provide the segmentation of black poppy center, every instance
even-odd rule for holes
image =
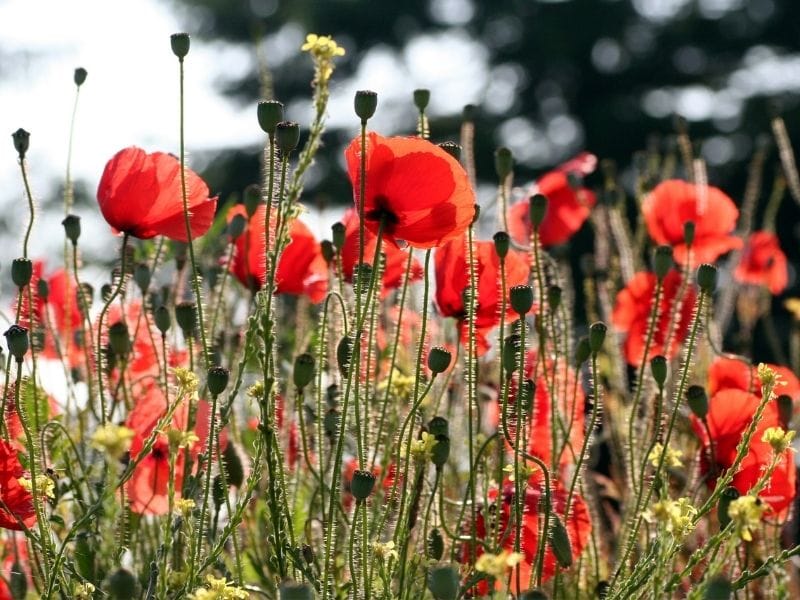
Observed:
[[[382,223],[387,230],[391,231],[393,228],[399,221],[398,217],[389,208],[389,200],[384,196],[377,196],[375,199],[375,203],[376,207],[366,212],[364,216],[365,220]]]

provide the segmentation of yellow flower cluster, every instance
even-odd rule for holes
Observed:
[[[477,571],[486,573],[491,576],[499,579],[505,576],[507,569],[512,568],[518,564],[524,557],[521,553],[511,552],[504,550],[500,554],[483,553],[477,560],[474,567]]]
[[[756,496],[746,495],[732,501],[729,506],[728,510],[728,514],[734,524],[736,535],[741,539],[749,542],[753,540],[752,533],[759,525],[763,514],[767,508]]]
[[[780,453],[789,448],[795,436],[796,431],[786,431],[780,427],[770,427],[763,432],[762,441],[770,445],[775,452],[776,453]]]
[[[73,590],[73,598],[77,600],[91,600],[94,596],[94,592],[97,590],[93,584],[87,582],[76,585]]]
[[[435,437],[427,432],[422,432],[420,438],[413,441],[410,448],[410,454],[412,458],[418,461],[430,460],[432,453],[432,448],[436,445],[437,441]]]
[[[227,582],[225,578],[217,578],[211,575],[207,575],[206,582],[207,580],[206,588],[199,588],[190,596],[191,600],[246,600],[251,596],[243,589]]]
[[[333,58],[345,56],[345,49],[341,47],[328,35],[319,35],[311,33],[307,35],[305,43],[301,46],[301,50],[310,54],[313,58],[315,69],[314,85],[319,86],[326,86],[334,70],[334,65]]]
[[[55,498],[55,482],[49,477],[45,475],[40,475],[36,477],[37,493],[48,498],[53,499]],[[28,492],[32,492],[33,484],[32,480],[26,477],[22,477],[18,479],[19,484]]]
[[[119,459],[130,447],[131,441],[135,433],[131,428],[109,423],[99,427],[93,434],[91,438],[91,445],[96,449],[104,452],[114,459]]]
[[[179,386],[185,394],[193,394],[199,389],[199,380],[195,373],[187,368],[179,367],[171,369]]]
[[[683,454],[681,450],[668,447],[666,453],[664,463],[667,467],[676,468],[683,466],[682,460]],[[651,463],[653,467],[658,468],[660,457],[664,449],[663,445],[659,443],[656,443],[648,457],[649,462]]]
[[[387,378],[379,382],[378,387],[378,391],[385,391],[388,386],[391,397],[406,401],[412,396],[415,381],[414,377],[405,374],[395,367],[392,376],[390,384],[387,376]]]
[[[200,440],[194,431],[186,431],[176,428],[170,428],[167,432],[167,436],[170,448],[174,450],[181,448],[190,447]]]
[[[692,531],[693,527],[692,523],[697,514],[697,510],[691,503],[689,499],[684,497],[676,500],[666,499],[655,503],[650,511],[645,512],[645,518],[651,521],[655,521],[664,524],[667,532],[672,533],[675,537],[680,538],[684,537]]]
[[[373,545],[373,550],[376,558],[386,561],[398,558],[398,553],[396,549],[394,541],[390,540],[385,543],[375,542]]]

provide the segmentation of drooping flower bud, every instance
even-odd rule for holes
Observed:
[[[549,540],[550,546],[557,561],[560,567],[565,568],[569,568],[573,562],[572,550],[566,527],[561,520],[556,514],[551,514],[552,523],[550,531]]]
[[[62,221],[66,236],[73,245],[77,245],[81,232],[81,220],[79,216],[73,215],[67,215]]]
[[[697,418],[704,420],[707,416],[709,407],[708,402],[708,397],[704,387],[697,385],[693,385],[688,388],[686,395],[687,399],[687,403],[690,409]]]
[[[304,388],[313,380],[315,373],[315,360],[314,356],[308,353],[304,353],[297,356],[294,363],[293,376],[293,382],[296,388],[300,390]]]
[[[73,79],[76,86],[80,87],[85,81],[87,77],[88,73],[86,69],[81,67],[79,67],[74,70],[74,74]]]

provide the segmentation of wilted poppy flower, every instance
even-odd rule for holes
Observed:
[[[743,283],[758,285],[765,287],[774,295],[778,295],[786,288],[788,281],[788,270],[786,257],[780,247],[779,240],[775,234],[767,231],[756,231],[751,234],[745,246],[738,264],[734,272],[734,278]]]
[[[126,233],[141,239],[146,239],[161,235],[177,241],[188,242],[185,223],[179,160],[172,155],[160,152],[149,154],[137,147],[129,147],[120,151],[107,163],[98,187],[97,198],[103,216],[115,231]],[[186,168],[186,189],[192,239],[201,236],[209,229],[214,217],[216,208],[216,197],[210,199],[207,185],[197,174]]]
[[[371,131],[366,137],[366,188],[363,208],[366,227],[375,235],[383,221],[383,236],[392,243],[403,241],[416,248],[432,248],[461,235],[473,220],[476,200],[466,172],[454,157],[433,143],[417,137],[383,137]],[[360,191],[361,139],[357,136],[345,151],[349,177],[353,187],[356,206],[361,204]]]
[[[466,348],[468,332],[466,318],[468,309],[464,303],[464,290],[468,288],[470,278],[467,260],[466,237],[461,237],[438,248],[435,254],[436,302],[440,313],[445,316],[457,318],[462,342]],[[478,343],[477,348],[478,355],[485,353],[489,346],[486,336],[491,329],[500,323],[501,292],[500,277],[500,261],[496,253],[493,242],[479,241],[474,244],[475,273],[477,285],[475,329]],[[506,290],[516,285],[527,284],[530,272],[527,255],[511,250],[505,258]],[[507,300],[507,320],[512,321],[516,316]]]
[[[408,252],[391,243],[382,243],[380,252],[385,255],[385,265],[383,273],[383,282],[381,297],[385,297],[391,290],[402,286],[408,259]],[[353,209],[348,209],[343,216],[342,222],[345,226],[345,241],[341,251],[343,273],[346,280],[351,282],[355,265],[358,261],[359,253],[359,221],[357,212]],[[364,258],[365,262],[372,262],[378,237],[369,230],[365,228]],[[412,259],[409,281],[421,280],[424,271],[418,260]]]
[[[328,266],[321,252],[319,243],[310,230],[303,222],[295,218],[289,225],[289,234],[290,240],[280,256],[276,272],[276,294],[307,295],[314,304],[322,301],[327,293],[328,277]],[[261,205],[249,221],[244,233],[236,239],[234,256],[230,266],[231,271],[243,285],[254,291],[260,289],[266,280],[265,251],[265,235],[264,222],[266,209],[265,205]],[[241,204],[230,208],[227,217],[229,223],[237,214],[247,218],[245,207]],[[274,243],[275,229],[271,227],[270,246]]]
[[[588,217],[591,209],[596,203],[595,193],[583,186],[573,188],[568,180],[571,173],[581,176],[589,175],[595,170],[597,163],[597,156],[585,152],[547,173],[530,186],[527,197],[509,208],[508,221],[509,233],[517,244],[528,246],[532,230],[530,216],[530,198],[536,194],[542,194],[548,199],[547,210],[539,229],[539,240],[543,247],[547,247],[565,243],[579,230]]]
[[[709,403],[709,411],[706,417],[710,436],[703,425],[696,417],[692,416],[692,426],[702,443],[701,470],[707,477],[707,485],[713,489],[718,476],[733,464],[737,453],[736,448],[749,425],[761,400],[758,396],[738,389],[725,389],[713,395]],[[731,483],[742,494],[746,494],[758,481],[771,461],[774,451],[770,445],[762,440],[764,432],[769,428],[782,426],[776,401],[770,400],[767,404],[750,443],[750,447]],[[795,495],[795,471],[792,450],[787,448],[782,454],[781,460],[759,497],[768,504],[774,512],[779,513],[789,507]]]
[[[16,451],[10,443],[4,440],[0,440],[0,527],[7,529],[20,531],[33,526],[36,520],[32,494],[22,486],[19,480],[26,474],[20,462]]]
[[[643,214],[649,234],[655,243],[673,246],[675,260],[682,265],[687,262],[687,247],[684,241],[684,228],[689,221],[695,224],[694,240],[691,249],[691,264],[712,263],[727,252],[742,247],[742,240],[732,234],[735,228],[739,212],[732,200],[721,190],[712,186],[703,187],[681,180],[667,180],[656,186],[646,197],[642,205]]]
[[[639,272],[630,279],[626,287],[617,294],[611,321],[618,330],[627,334],[624,345],[624,351],[627,362],[635,366],[639,366],[644,356],[647,329],[652,305],[655,299],[655,292],[657,280],[655,274],[648,272]],[[681,283],[681,277],[677,271],[671,270],[664,278],[658,317],[648,355],[652,357],[660,354],[672,359],[677,353],[681,344],[686,338],[694,307],[696,294],[692,286],[687,288],[683,304],[677,313],[678,323],[676,328],[670,321]],[[672,342],[669,348],[665,348],[670,330],[674,330]]]
[[[523,514],[521,522],[521,535],[520,552],[524,555],[519,565],[522,590],[517,590],[515,573],[511,577],[511,591],[517,593],[526,589],[535,563],[540,535],[541,499],[543,491],[543,482],[540,472],[531,477],[524,491]],[[502,490],[491,488],[488,495],[490,506],[480,508],[476,520],[475,533],[478,540],[487,540],[490,532],[487,526],[496,519],[487,515],[498,495],[503,494],[500,503],[501,510],[495,541],[502,541],[501,549],[513,551],[516,529],[513,525],[513,515],[515,487],[513,482],[505,481]],[[591,520],[584,499],[576,492],[572,498],[569,516],[565,524],[570,542],[573,559],[580,556],[588,542],[591,532]],[[563,522],[568,493],[558,479],[551,481],[551,499],[554,512]],[[556,557],[547,543],[542,572],[543,583],[555,575],[557,568]],[[461,550],[461,563],[467,563],[470,557],[470,546],[464,543]],[[487,582],[483,580],[477,587],[478,594],[484,595],[489,593]],[[474,553],[476,559],[483,554],[483,546],[477,544]]]

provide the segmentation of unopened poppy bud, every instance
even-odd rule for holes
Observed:
[[[512,287],[509,294],[510,304],[513,310],[518,314],[522,316],[526,315],[529,312],[533,305],[533,291],[530,285],[518,285]]]
[[[246,227],[247,221],[245,217],[240,214],[236,214],[227,225],[227,232],[231,239],[235,241],[237,239],[242,235]]]
[[[74,70],[74,74],[73,79],[76,86],[80,87],[85,81],[87,77],[88,73],[86,69],[81,67],[79,67]]]
[[[734,597],[734,589],[730,581],[723,575],[718,575],[710,579],[708,583],[703,596],[703,600],[727,600]]]
[[[250,184],[244,189],[243,201],[248,219],[253,217],[261,204],[263,204],[262,191],[260,187],[256,184]]]
[[[345,244],[346,234],[346,228],[343,222],[336,222],[331,226],[332,236],[332,240],[334,245],[337,250],[341,250]]]
[[[504,182],[512,171],[514,163],[512,153],[510,149],[506,147],[500,147],[495,151],[494,156],[495,171],[501,183]]]
[[[373,269],[371,264],[367,263],[360,263],[355,265],[353,271],[353,285],[355,289],[360,291],[363,294],[367,292],[372,276]]]
[[[420,112],[424,111],[427,107],[429,103],[430,99],[430,89],[415,89],[413,92],[413,100],[416,107]]]
[[[595,588],[596,596],[601,600],[605,600],[606,596],[607,597],[610,586],[609,582],[605,580],[600,580],[597,584]]]
[[[217,473],[212,482],[212,500],[217,511],[224,505],[226,494],[226,490],[221,477]]]
[[[537,230],[543,221],[547,211],[548,200],[543,194],[536,194],[531,197],[529,209],[530,213],[530,219],[532,226]]]
[[[657,355],[650,360],[651,373],[659,388],[662,389],[665,383],[667,375],[667,359],[662,355]]]
[[[442,558],[444,551],[444,540],[442,535],[438,528],[434,528],[429,531],[426,547],[426,554],[427,558],[438,561]]]
[[[441,435],[434,435],[436,442],[430,450],[430,458],[432,463],[440,470],[446,463],[449,457],[450,449],[450,439],[448,435]]]
[[[280,600],[313,600],[314,597],[313,590],[310,585],[303,583],[285,583],[280,586],[279,596]]]
[[[687,221],[684,225],[684,243],[688,246],[692,246],[695,236],[695,223],[692,221]]]
[[[548,289],[547,297],[550,310],[554,312],[557,311],[561,304],[562,298],[562,288],[555,285],[551,285]]]
[[[275,138],[276,144],[281,153],[285,156],[291,153],[297,146],[299,142],[300,132],[298,123],[291,121],[283,121],[277,124]]]
[[[494,245],[497,256],[502,260],[507,256],[510,248],[510,237],[508,233],[504,231],[497,231],[493,237]]]
[[[369,90],[360,90],[356,92],[354,99],[354,107],[356,115],[360,118],[361,121],[364,125],[374,114],[377,107],[377,93]]]
[[[579,367],[587,361],[591,355],[591,348],[588,337],[584,336],[579,339],[575,349],[575,366]]]
[[[301,551],[303,558],[308,565],[313,565],[315,561],[315,554],[312,546],[308,544],[304,544],[301,549]]]
[[[293,381],[296,388],[302,389],[308,385],[313,380],[315,373],[315,360],[314,356],[308,353],[304,353],[297,356],[294,363],[293,376]]]
[[[450,365],[452,356],[450,351],[442,347],[434,347],[429,351],[427,362],[428,367],[435,375],[446,371]]]
[[[49,286],[48,282],[44,279],[40,278],[37,282],[37,293],[40,299],[44,302],[48,301],[49,293]]]
[[[12,137],[15,150],[17,151],[20,159],[24,159],[29,147],[30,133],[20,127],[18,130],[12,133]]]
[[[227,481],[230,485],[237,488],[241,487],[244,480],[244,470],[241,458],[237,452],[234,444],[227,444],[223,451],[222,455]]]
[[[478,110],[475,104],[466,104],[462,110],[462,117],[463,121],[468,122],[472,122],[476,120]]]
[[[551,520],[552,524],[550,529],[549,542],[554,555],[560,567],[565,568],[569,568],[573,562],[572,550],[566,527],[561,520],[556,514],[551,514]]]
[[[474,225],[478,220],[480,216],[481,212],[481,208],[478,204],[474,204],[473,209],[474,209],[474,213],[472,221],[471,220],[470,226]]]
[[[228,369],[220,366],[210,367],[207,373],[207,386],[209,391],[213,396],[217,396],[223,393],[227,387],[229,380],[230,373]]]
[[[110,575],[108,582],[108,593],[113,600],[131,600],[135,597],[136,585],[136,579],[134,575],[126,569],[120,568]]]
[[[427,582],[428,588],[436,600],[457,600],[459,589],[459,576],[458,572],[453,566],[447,565],[439,565],[431,568],[428,574]]]
[[[11,275],[13,283],[19,288],[23,288],[29,284],[32,276],[33,268],[32,260],[25,258],[17,258],[12,261]]]
[[[720,495],[717,507],[718,519],[720,526],[720,530],[725,529],[731,520],[728,511],[731,503],[740,497],[739,491],[734,486],[729,486],[722,491]]]
[[[10,354],[14,357],[17,362],[22,362],[23,359],[29,348],[29,338],[27,329],[15,324],[10,327],[4,334]]]
[[[190,48],[190,36],[186,33],[175,33],[170,36],[171,49],[174,55],[182,61],[188,53]]]
[[[673,265],[673,251],[670,246],[662,245],[654,249],[653,260],[653,266],[654,272],[658,280],[660,281],[664,279]]]
[[[718,271],[716,267],[710,264],[702,264],[698,267],[697,274],[697,282],[702,291],[708,294],[713,293],[716,288],[717,278]]]
[[[110,283],[106,283],[102,285],[100,290],[101,298],[104,302],[108,302],[113,292],[113,288]]]
[[[131,342],[128,327],[124,322],[119,321],[108,327],[108,336],[109,342],[112,352],[118,356],[126,356],[131,350]]]
[[[436,436],[449,436],[449,422],[446,418],[439,416],[435,416],[429,421],[427,429],[430,434]]]
[[[320,243],[320,251],[324,260],[329,264],[333,263],[336,253],[333,243],[329,240],[322,240]]]
[[[444,150],[454,158],[458,161],[460,161],[461,155],[461,146],[454,142],[450,141],[446,141],[438,144],[438,146]]]
[[[266,100],[258,103],[257,110],[257,116],[259,124],[263,131],[272,138],[275,134],[278,123],[283,120],[283,111],[284,107],[281,102],[274,100]]]
[[[524,592],[519,596],[519,600],[548,600],[548,596],[544,591],[539,588],[534,588]]]
[[[708,413],[708,398],[705,390],[702,386],[696,385],[691,385],[687,391],[687,404],[696,417],[704,421]]]
[[[347,377],[351,359],[353,339],[349,336],[345,336],[338,342],[336,353],[338,366],[343,377]]]
[[[24,600],[27,596],[27,590],[28,586],[26,573],[22,566],[17,560],[12,565],[9,581],[9,586],[11,594],[11,598],[14,600]]]
[[[149,266],[145,263],[138,263],[134,268],[133,278],[143,295],[144,295],[149,287],[151,280],[151,272]]]
[[[167,307],[163,305],[159,305],[154,311],[154,319],[156,327],[162,335],[165,335],[171,326],[171,319],[169,311]]]
[[[590,326],[589,341],[589,345],[592,353],[597,354],[601,348],[605,339],[607,327],[603,322],[597,321]]]
[[[792,419],[793,413],[793,402],[792,397],[786,394],[782,394],[776,398],[779,414],[779,418],[785,429],[787,429]]]
[[[518,334],[511,334],[505,338],[502,347],[502,363],[507,377],[509,377],[515,372],[519,365],[519,356],[521,340],[521,336]]]
[[[197,326],[197,310],[196,305],[192,302],[183,302],[175,305],[175,318],[185,337],[191,337],[193,334]]]
[[[340,418],[339,413],[336,409],[330,408],[325,414],[323,418],[323,430],[328,438],[333,438],[337,434]]]
[[[376,479],[375,475],[370,471],[358,469],[354,471],[350,486],[351,493],[356,499],[362,501],[367,499],[373,491]]]
[[[81,220],[79,216],[75,215],[67,215],[62,221],[66,236],[73,245],[77,245],[78,240],[81,234]]]

